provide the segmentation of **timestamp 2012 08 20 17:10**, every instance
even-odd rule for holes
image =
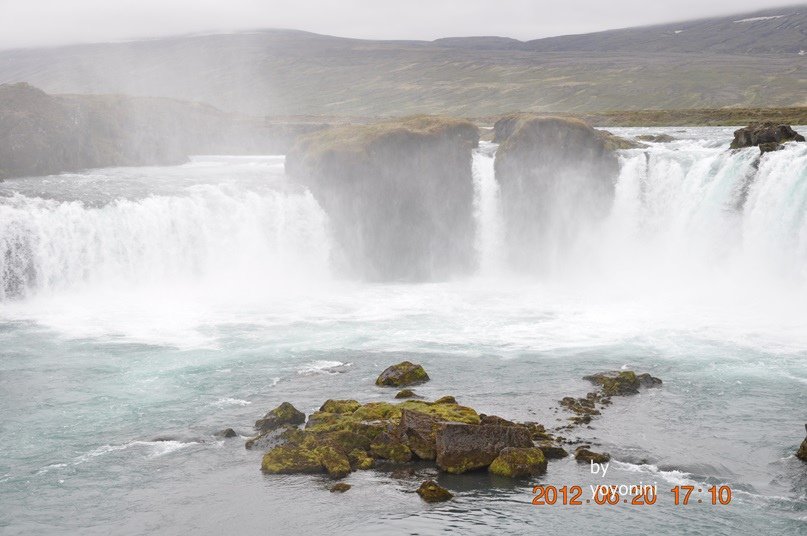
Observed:
[[[658,489],[656,485],[629,486],[611,486],[605,485],[589,486],[591,493],[590,498],[583,498],[583,487],[578,485],[556,487],[552,485],[538,485],[533,487],[533,493],[532,504],[540,506],[549,505],[567,505],[574,506],[586,504],[603,505],[629,504],[638,506],[658,504]],[[728,485],[711,486],[706,489],[689,485],[678,485],[670,489],[673,499],[673,504],[677,506],[684,506],[695,504],[728,505],[732,498],[732,490]],[[626,493],[620,493],[620,488],[627,488]],[[703,495],[706,491],[705,501]]]

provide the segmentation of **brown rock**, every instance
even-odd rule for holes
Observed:
[[[453,496],[449,491],[442,487],[432,480],[430,480],[422,483],[417,492],[423,500],[430,503],[439,502],[450,500]]]
[[[436,460],[439,468],[450,473],[460,473],[489,466],[504,448],[511,447],[532,447],[533,443],[526,428],[518,426],[480,425],[473,425],[450,423],[444,423],[439,425],[436,436]]]

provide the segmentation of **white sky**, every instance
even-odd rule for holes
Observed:
[[[188,33],[265,28],[291,28],[347,37],[405,39],[433,39],[439,37],[469,35],[498,35],[526,39],[691,19],[709,16],[738,14],[796,3],[764,0],[502,0],[129,0],[0,0],[0,48],[43,46],[82,42],[115,41]]]

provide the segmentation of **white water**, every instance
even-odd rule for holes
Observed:
[[[479,273],[483,276],[499,275],[504,266],[502,256],[503,226],[498,183],[495,178],[494,161],[496,145],[488,142],[481,142],[479,147],[473,155],[474,203],[476,226],[476,249],[479,256]]]

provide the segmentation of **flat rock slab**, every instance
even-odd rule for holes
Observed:
[[[445,471],[456,474],[489,466],[502,450],[508,447],[532,447],[533,443],[526,428],[517,426],[485,425],[473,425],[449,423],[443,423],[438,427],[436,435],[436,461],[439,468]]]

